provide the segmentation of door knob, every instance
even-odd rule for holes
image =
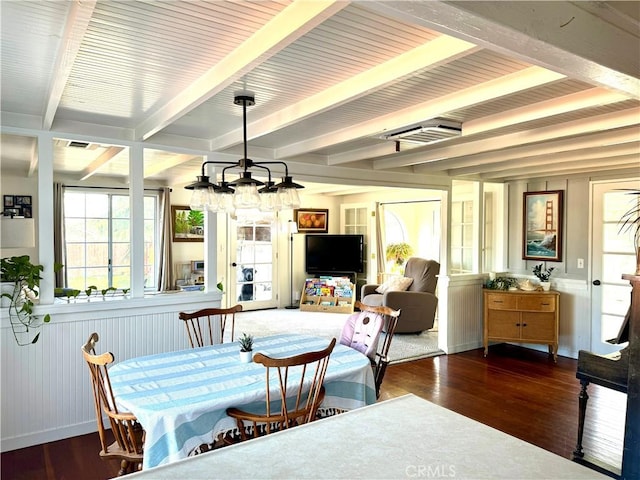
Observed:
[[[592,281],[593,285],[597,286],[601,285],[601,284],[600,280],[596,280],[598,279],[594,280],[593,283]]]

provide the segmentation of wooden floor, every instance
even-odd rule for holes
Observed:
[[[448,356],[442,356],[390,366],[387,371],[382,389],[381,400],[412,393],[569,459],[576,443],[578,382],[575,377],[576,360],[559,357],[556,365],[546,354],[510,345],[491,346],[487,359],[480,349]],[[23,479],[28,480],[107,479],[117,475],[118,462],[104,462],[98,458],[99,440],[96,433],[4,453],[0,457],[2,480]],[[586,452],[599,455],[604,461],[620,465],[626,396],[592,384],[589,388],[590,395],[587,425],[584,444]]]

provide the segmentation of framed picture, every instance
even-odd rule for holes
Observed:
[[[5,195],[3,196],[4,206],[6,208],[10,208],[14,206],[14,196],[12,195]]]
[[[555,261],[562,261],[563,196],[563,190],[551,191],[524,192],[523,207],[523,259],[530,260]]]
[[[204,215],[202,211],[191,210],[189,206],[178,206],[174,205],[171,207],[172,215],[172,229],[174,242],[204,242]]]
[[[295,220],[299,232],[304,233],[328,233],[328,209],[294,209],[294,222]]]

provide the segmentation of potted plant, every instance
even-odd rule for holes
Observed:
[[[394,243],[387,245],[385,252],[386,260],[393,262],[391,269],[392,272],[395,271],[402,273],[401,268],[408,259],[413,253],[413,249],[410,244],[403,242],[398,243]]]
[[[239,339],[240,347],[240,358],[241,362],[245,363],[249,363],[252,361],[253,353],[253,346],[254,340],[253,336],[243,333]]]
[[[633,233],[633,239],[636,258],[636,268],[635,275],[640,275],[640,197],[640,190],[630,190],[626,193],[636,196],[633,200],[632,205],[622,216],[620,220],[620,233],[629,232]]]
[[[485,288],[492,290],[509,290],[509,289],[517,286],[517,281],[515,278],[509,277],[498,276],[492,279],[491,279],[485,284]]]
[[[548,291],[550,287],[550,276],[555,268],[554,266],[544,270],[542,268],[544,264],[540,263],[533,267],[533,274],[540,280],[540,284],[544,291]]]
[[[12,284],[11,292],[2,291],[2,297],[8,299],[10,303],[8,309],[11,325],[17,345],[26,345],[38,342],[40,333],[37,329],[50,321],[50,315],[48,314],[42,316],[33,314],[34,305],[39,293],[40,274],[43,270],[43,266],[31,263],[29,255],[24,255],[0,259],[0,281]]]

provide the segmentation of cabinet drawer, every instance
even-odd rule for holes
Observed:
[[[518,296],[518,310],[530,311],[551,312],[555,311],[556,307],[555,296],[549,295],[535,295],[531,296]]]
[[[516,309],[517,303],[517,297],[513,295],[494,293],[496,294],[487,294],[487,305],[489,309],[498,310],[512,310]]]

